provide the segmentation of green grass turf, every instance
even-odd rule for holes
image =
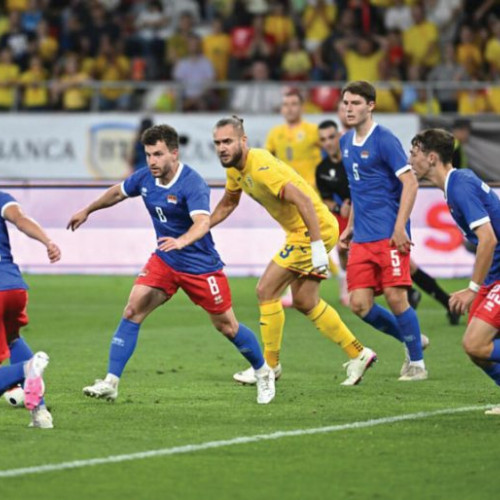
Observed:
[[[396,381],[404,355],[400,344],[367,326],[340,305],[338,310],[360,340],[377,351],[380,360],[357,387],[339,387],[344,377],[344,352],[321,336],[305,318],[295,311],[288,311],[282,356],[284,375],[278,383],[276,400],[266,407],[255,403],[255,388],[232,383],[232,373],[245,367],[236,349],[213,329],[203,310],[192,305],[182,293],[149,317],[143,325],[137,349],[122,378],[119,398],[114,404],[83,398],[80,388],[105,375],[109,342],[125,304],[133,277],[27,276],[31,286],[29,311],[31,323],[23,332],[34,350],[46,350],[52,358],[46,374],[47,398],[56,426],[53,430],[27,429],[29,415],[0,401],[0,470],[104,457],[274,432],[336,425],[412,413],[500,402],[498,388],[468,361],[460,346],[464,325],[449,327],[443,307],[425,296],[418,309],[423,331],[432,339],[426,357],[430,380],[407,384]],[[219,499],[405,499],[494,499],[499,489],[495,478],[499,454],[495,439],[500,428],[500,418],[488,417],[480,410],[326,434],[298,436],[176,455],[9,478],[0,478],[0,499]],[[254,295],[255,279],[231,279],[236,316],[256,331],[258,327],[258,311]],[[323,284],[323,297],[337,306],[337,286],[334,279]],[[449,291],[465,286],[466,280],[442,281]]]

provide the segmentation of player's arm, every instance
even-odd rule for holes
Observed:
[[[339,240],[338,244],[340,248],[346,250],[348,249],[353,236],[354,220],[354,205],[350,204],[349,214],[348,221],[344,230],[340,236],[339,235]]]
[[[193,223],[187,232],[177,238],[167,237],[160,237],[158,240],[159,243],[158,248],[163,251],[167,252],[173,250],[179,250],[199,240],[209,232],[210,228],[210,216],[207,214],[196,214],[192,216]]]
[[[215,226],[226,219],[235,209],[238,205],[240,201],[241,197],[241,191],[230,191],[226,190],[223,196],[215,208],[210,217],[210,223],[209,227],[211,228]]]
[[[85,222],[90,214],[98,210],[110,207],[124,200],[126,197],[121,188],[121,184],[116,184],[110,188],[102,195],[83,209],[73,215],[68,223],[67,228],[74,231]]]
[[[395,247],[403,254],[407,254],[410,250],[412,243],[406,231],[406,225],[409,218],[415,202],[418,190],[418,181],[415,174],[412,170],[408,170],[399,175],[399,179],[403,186],[400,200],[400,204],[394,228],[393,234],[390,240],[390,245]]]
[[[464,314],[467,312],[477,293],[476,286],[481,285],[484,281],[492,264],[495,250],[498,242],[491,223],[488,222],[474,229],[478,239],[478,243],[471,281],[469,287],[454,293],[450,297],[449,303],[451,310],[457,313]]]
[[[51,240],[38,222],[26,215],[18,204],[12,204],[6,208],[3,215],[4,219],[14,224],[17,228],[19,230],[29,237],[40,242],[46,247],[48,256],[51,263],[54,263],[60,260],[61,252],[58,246],[53,242]]]
[[[283,188],[281,192],[281,197],[286,201],[295,205],[305,224],[308,230],[311,241],[312,257],[313,266],[317,271],[322,273],[327,271],[328,267],[328,256],[324,244],[321,237],[319,221],[311,198],[304,193],[293,184],[289,182]]]

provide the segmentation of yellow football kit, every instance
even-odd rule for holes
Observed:
[[[315,176],[316,167],[320,162],[322,158],[318,135],[318,125],[303,121],[296,126],[291,127],[287,124],[282,124],[271,129],[266,139],[265,148],[282,161],[288,164],[302,176],[311,186],[316,187]]]
[[[236,192],[243,191],[261,204],[286,232],[286,242],[273,259],[278,265],[304,275],[312,273],[313,269],[311,255],[310,238],[305,224],[296,206],[282,198],[283,189],[290,182],[312,199],[318,219],[322,238],[328,252],[334,247],[338,239],[338,224],[336,219],[321,200],[314,190],[298,173],[264,149],[250,149],[246,161],[245,167],[241,172],[235,168],[227,168],[227,176],[226,189],[230,192]]]

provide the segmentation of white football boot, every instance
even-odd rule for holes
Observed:
[[[113,401],[117,398],[118,394],[118,390],[116,386],[105,380],[100,379],[96,379],[94,384],[83,388],[83,394],[87,396],[99,399],[104,399],[108,401]]]
[[[358,357],[354,358],[343,364],[343,366],[347,371],[347,378],[340,384],[344,386],[350,386],[357,385],[362,379],[365,372],[373,363],[377,361],[377,356],[375,352],[369,348],[365,347]]]
[[[238,372],[233,375],[233,379],[238,382],[244,385],[255,385],[257,381],[255,374],[255,370],[251,367],[243,371]],[[276,381],[281,377],[282,372],[282,368],[281,364],[276,365],[273,369]]]

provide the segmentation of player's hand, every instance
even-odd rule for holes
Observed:
[[[340,216],[347,219],[349,217],[351,209],[351,202],[349,199],[345,199],[347,200],[344,200],[340,208]]]
[[[48,257],[51,263],[54,263],[60,260],[61,256],[61,252],[59,248],[56,244],[51,241],[49,241],[47,245],[47,251]]]
[[[395,228],[394,232],[390,240],[389,245],[398,249],[401,254],[405,255],[409,253],[411,248],[413,244],[407,234],[405,229],[401,230]]]
[[[88,216],[88,214],[86,210],[81,210],[73,215],[67,225],[66,229],[70,229],[74,231],[79,227],[87,220]]]
[[[468,288],[452,293],[449,300],[449,306],[452,312],[460,314],[464,314],[468,312],[470,307],[476,296],[476,292],[473,291]]]
[[[326,274],[328,270],[329,263],[328,256],[323,240],[311,241],[311,252],[313,268],[317,273],[322,274]]]
[[[353,236],[353,229],[348,227],[347,226],[341,234],[339,238],[338,244],[340,248],[344,250],[348,250]]]
[[[161,237],[159,238],[158,239],[158,249],[165,252],[168,252],[172,250],[181,250],[185,246],[180,239],[176,238],[168,237]]]

